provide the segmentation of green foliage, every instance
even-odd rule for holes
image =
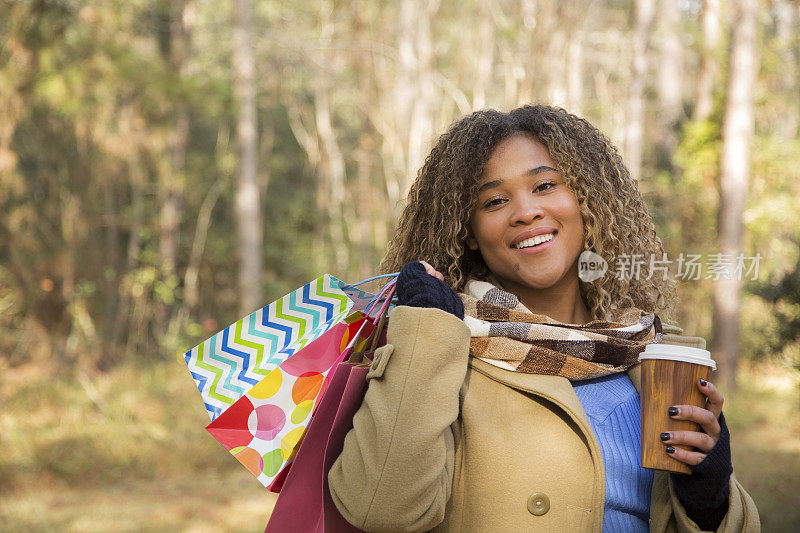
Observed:
[[[681,178],[676,185],[675,195],[681,205],[681,236],[685,248],[710,248],[716,237],[716,216],[718,204],[718,193],[719,167],[722,148],[721,125],[716,119],[706,121],[690,121],[685,124],[675,156],[675,163],[681,170]]]

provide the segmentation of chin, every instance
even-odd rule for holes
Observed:
[[[542,278],[534,279],[506,278],[509,284],[513,285],[514,287],[518,287],[526,289],[541,290],[545,290],[554,286],[558,281],[554,279],[540,279]]]

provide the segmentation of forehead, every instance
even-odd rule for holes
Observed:
[[[483,175],[481,177],[480,183],[513,177],[528,173],[533,169],[543,166],[556,168],[556,164],[551,157],[546,146],[527,133],[518,133],[501,141],[494,149],[486,163]]]
[[[549,167],[557,169],[556,164],[546,146],[527,133],[517,133],[499,142],[487,160],[485,167],[478,184],[482,185],[495,180],[502,180],[528,174],[533,170],[542,167]]]

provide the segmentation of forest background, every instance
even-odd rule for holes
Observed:
[[[619,146],[648,203],[671,261],[683,254],[700,254],[704,270],[698,279],[677,278],[680,301],[675,318],[687,334],[705,337],[721,369],[717,381],[725,389],[737,475],[759,504],[765,531],[795,531],[800,519],[796,496],[800,488],[800,223],[800,6],[795,0],[459,0],[345,0],[312,2],[176,0],[0,0],[0,451],[0,529],[7,531],[261,531],[274,500],[202,427],[208,421],[195,386],[178,356],[230,323],[325,272],[352,282],[375,273],[407,190],[435,138],[457,117],[485,106],[507,110],[528,102],[552,103],[589,119]],[[708,279],[709,260],[717,253],[760,256],[759,271],[740,281]]]

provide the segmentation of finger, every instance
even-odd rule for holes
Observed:
[[[717,441],[707,434],[695,431],[672,431],[663,433],[660,435],[662,442],[666,445],[680,445],[694,447],[705,453],[709,453]]]
[[[706,408],[713,413],[716,418],[718,419],[722,411],[724,400],[722,395],[712,383],[702,379],[700,379],[697,384],[698,388],[707,398],[707,403]]]
[[[673,446],[667,446],[664,452],[679,461],[691,465],[697,465],[705,459],[706,455],[703,453],[685,450],[681,448]]]
[[[721,430],[716,416],[711,411],[692,405],[677,405],[669,408],[668,413],[672,419],[681,420],[687,420],[695,422],[700,425],[705,433],[709,435],[714,439],[718,439]]]
[[[425,268],[427,273],[432,276],[442,281],[444,281],[443,275],[432,267],[430,264],[425,261],[420,261],[420,263],[422,263]]]

